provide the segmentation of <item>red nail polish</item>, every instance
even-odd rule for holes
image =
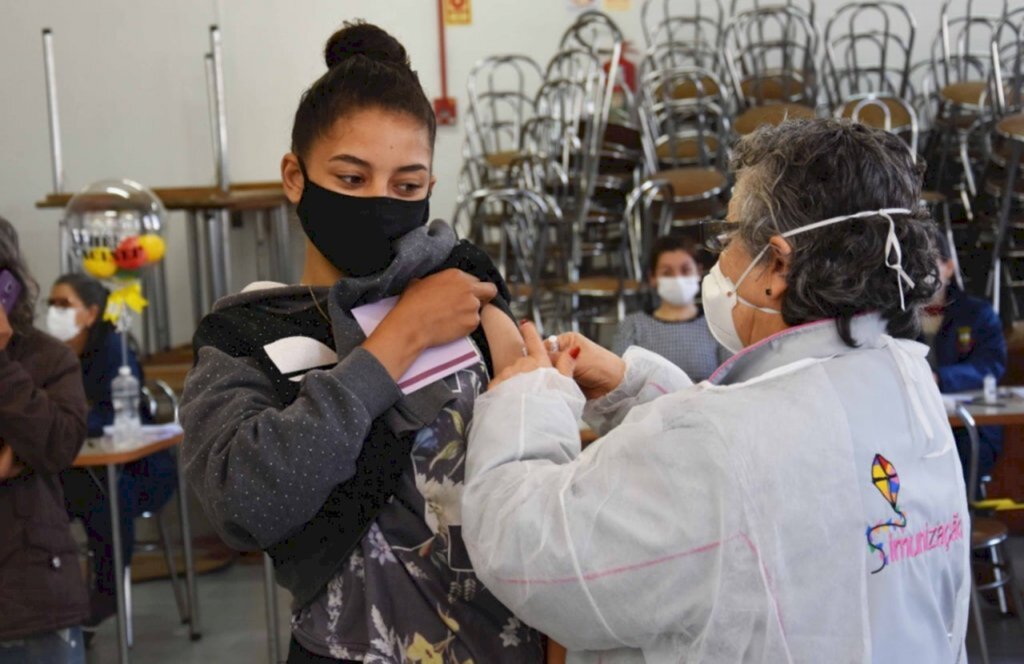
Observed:
[[[521,326],[522,326],[528,323],[529,321],[530,320],[523,318],[525,319],[520,319],[519,324]]]
[[[581,347],[576,346],[569,350],[569,355],[573,360],[577,359],[581,351]]]

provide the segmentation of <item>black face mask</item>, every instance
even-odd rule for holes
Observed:
[[[407,233],[425,224],[429,216],[429,199],[411,201],[385,197],[355,197],[328,190],[311,181],[300,162],[305,181],[304,189],[296,210],[304,231],[314,245],[326,259],[346,276],[362,277],[381,272],[389,266],[395,256],[394,243]]]

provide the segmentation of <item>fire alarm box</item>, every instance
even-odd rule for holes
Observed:
[[[457,116],[456,99],[450,97],[434,98],[434,108],[437,124],[440,126],[448,126],[455,125],[457,121]]]

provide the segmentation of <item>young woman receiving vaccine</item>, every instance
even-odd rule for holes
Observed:
[[[679,367],[695,382],[704,381],[730,354],[715,341],[696,302],[701,285],[701,268],[695,257],[696,247],[692,241],[680,236],[663,236],[655,242],[651,253],[649,284],[657,293],[658,307],[630,314],[622,321],[617,332],[613,349],[620,357],[630,346],[638,346],[655,352]]]
[[[483,587],[473,572],[461,537],[461,507],[467,427],[475,400],[493,374],[523,355],[522,338],[502,305],[504,285],[484,254],[459,241],[445,222],[427,223],[435,127],[434,114],[401,45],[375,25],[348,24],[329,39],[324,52],[328,71],[305,92],[296,111],[290,152],[282,158],[282,180],[308,238],[300,285],[258,283],[218,303],[195,333],[196,365],[186,383],[181,413],[186,435],[183,451],[187,474],[223,539],[239,549],[265,549],[274,560],[277,579],[294,597],[289,662],[539,662],[544,654],[539,635],[522,624]],[[442,370],[418,391],[398,386],[422,351],[470,336],[480,360],[452,374]],[[389,302],[398,300],[375,329],[365,334],[352,313],[361,306]]]

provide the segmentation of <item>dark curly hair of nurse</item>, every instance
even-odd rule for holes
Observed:
[[[902,266],[915,284],[904,289],[905,311],[901,309],[896,271],[886,266],[888,221],[880,216],[848,221],[787,238],[792,248],[781,309],[784,321],[791,326],[834,317],[844,342],[855,347],[850,328],[853,317],[864,312],[879,312],[888,323],[888,333],[895,337],[917,339],[920,331],[918,309],[929,301],[939,286],[935,249],[931,237],[932,220],[920,202],[924,160],[915,161],[906,143],[895,135],[848,121],[817,119],[785,122],[776,127],[765,127],[741,140],[734,150],[732,167],[737,171],[736,215],[740,223],[738,234],[753,256],[774,236],[827,218],[885,208],[907,208],[911,214],[893,216],[896,234],[902,249]]]
[[[431,149],[435,143],[436,121],[432,106],[423,90],[416,73],[412,70],[406,50],[395,38],[377,26],[360,21],[346,23],[328,39],[323,53],[328,71],[304,92],[295,115],[292,133],[292,152],[301,158],[305,157],[314,141],[329,132],[336,121],[348,113],[374,107],[407,114],[420,121],[428,131]]]

